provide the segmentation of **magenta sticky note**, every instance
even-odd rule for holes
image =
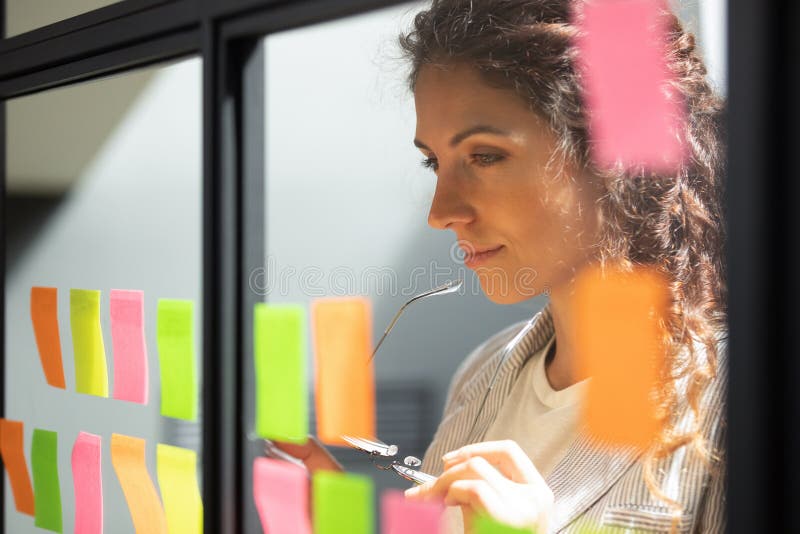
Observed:
[[[74,534],[103,534],[103,505],[101,459],[101,437],[90,433],[80,432],[74,444],[72,451],[72,465],[75,502],[75,519]]]
[[[606,168],[620,163],[626,168],[640,165],[652,171],[672,171],[685,160],[688,146],[685,140],[685,104],[681,95],[670,83],[672,79],[667,63],[667,35],[664,17],[659,14],[665,0],[604,0],[582,3],[582,12],[576,13],[579,32],[576,42],[579,51],[578,64],[584,82],[584,98],[587,105],[593,158],[597,164]]]
[[[148,363],[144,327],[144,296],[142,291],[112,289],[110,293],[110,305],[111,327],[114,366],[113,398],[143,404],[148,403]]]
[[[390,490],[383,493],[381,503],[382,534],[439,534],[444,510],[444,505],[440,502],[420,502],[407,500],[402,492],[397,490]]]
[[[253,465],[253,489],[255,502],[264,532],[268,534],[308,534],[312,532],[309,514],[309,478],[305,468],[285,461],[266,458],[256,458]]]

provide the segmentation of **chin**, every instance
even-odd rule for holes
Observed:
[[[479,278],[482,290],[488,299],[496,304],[510,305],[519,303],[533,298],[545,292],[535,288],[531,288],[521,291],[517,288],[502,287],[502,284],[498,284],[479,276]]]

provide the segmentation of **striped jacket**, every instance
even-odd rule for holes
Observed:
[[[555,510],[550,522],[550,532],[568,533],[644,531],[648,532],[669,532],[673,522],[672,509],[652,496],[642,477],[642,450],[614,448],[599,445],[580,432],[546,480],[555,497]],[[656,465],[661,490],[682,504],[678,532],[722,532],[725,528],[725,409],[727,386],[727,343],[723,338],[719,345],[718,373],[701,399],[705,408],[701,430],[720,460],[708,464],[683,446]],[[424,458],[422,470],[437,476],[442,472],[441,455],[466,444],[467,436],[505,344],[521,330],[525,322],[514,325],[493,336],[474,350],[462,364],[452,380],[442,420]],[[496,416],[527,359],[543,347],[554,333],[550,310],[546,308],[537,316],[535,324],[509,356],[501,371],[476,427],[477,436],[483,436]],[[694,422],[688,410],[680,425],[690,425]]]

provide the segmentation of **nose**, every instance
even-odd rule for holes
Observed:
[[[440,173],[436,186],[434,196],[428,213],[428,225],[434,228],[444,230],[454,224],[460,223],[464,224],[470,222],[474,217],[474,211],[465,198],[463,188],[459,187],[457,180]]]

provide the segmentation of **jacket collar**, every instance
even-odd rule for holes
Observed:
[[[554,332],[552,320],[548,306],[531,318],[532,328],[518,341],[498,372],[496,383],[487,396],[484,410],[476,422],[476,418],[493,376],[503,358],[504,346],[493,349],[493,353],[483,361],[475,364],[475,369],[468,368],[462,385],[458,385],[456,396],[450,401],[450,405],[424,457],[423,470],[434,475],[440,474],[442,470],[441,456],[445,453],[461,447],[470,442],[470,437],[477,436],[474,440],[479,441],[495,418],[500,405],[508,394],[525,362],[546,344]],[[522,329],[513,330],[510,339],[516,336]],[[471,433],[473,423],[475,423],[475,431]]]
[[[493,405],[495,401],[505,397],[503,388],[497,386],[507,382],[513,384],[522,368],[531,356],[543,348],[554,334],[554,327],[549,303],[530,320],[534,325],[531,329],[518,343],[499,370],[497,380],[487,399],[487,408],[481,416],[481,422],[489,423],[494,420],[496,413],[489,414],[489,407]],[[485,361],[464,386],[462,390],[462,402],[466,404],[473,402],[481,402],[494,374],[495,370],[503,357],[504,346]]]

